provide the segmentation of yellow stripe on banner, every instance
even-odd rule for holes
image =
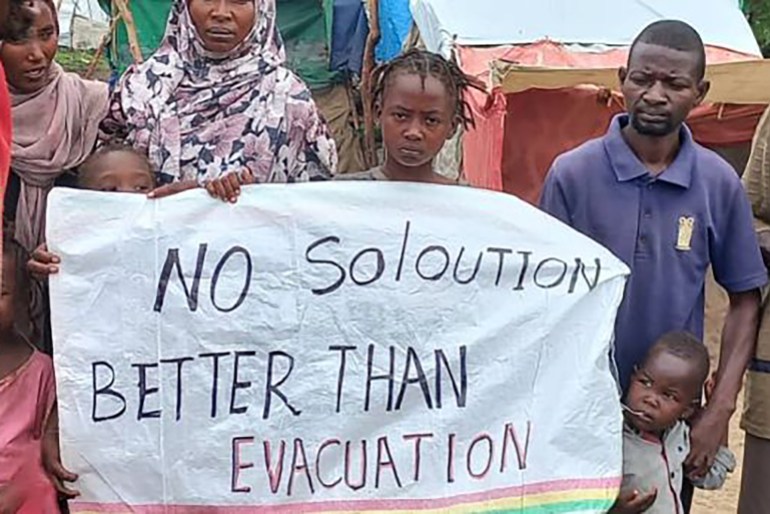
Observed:
[[[434,509],[419,510],[420,513],[429,514],[470,514],[487,511],[523,509],[555,504],[588,500],[594,500],[605,501],[614,500],[617,495],[617,491],[613,489],[584,489],[582,490],[566,491],[528,495],[524,498],[518,497],[507,498]],[[323,514],[383,514],[405,514],[414,513],[415,509],[405,510],[353,511],[349,510],[335,511],[328,511]]]

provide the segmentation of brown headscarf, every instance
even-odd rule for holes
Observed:
[[[47,85],[35,93],[23,94],[16,92],[10,86],[13,127],[12,156],[11,169],[21,178],[21,190],[16,215],[16,239],[30,252],[44,240],[46,198],[56,178],[68,170],[80,165],[92,151],[96,141],[99,123],[106,113],[108,98],[108,87],[105,83],[84,80],[74,73],[65,73],[57,63],[53,62],[50,67]],[[43,0],[57,19],[51,0]]]

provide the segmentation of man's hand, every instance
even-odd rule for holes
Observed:
[[[636,490],[622,492],[614,505],[610,510],[608,514],[640,514],[646,512],[654,503],[657,497],[657,490],[653,489],[650,493],[643,494]]]
[[[713,407],[706,406],[694,420],[690,436],[691,444],[690,454],[685,462],[685,470],[690,478],[701,478],[705,476],[714,464],[715,458],[721,444],[726,439],[729,427],[729,422],[732,412],[719,412]]]

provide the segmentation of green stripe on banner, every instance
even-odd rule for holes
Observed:
[[[615,500],[580,500],[578,501],[572,501],[554,504],[553,503],[544,505],[520,508],[510,508],[488,511],[484,511],[499,514],[564,514],[576,512],[596,511],[601,512],[607,512],[613,505]]]

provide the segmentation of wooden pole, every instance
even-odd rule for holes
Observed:
[[[92,77],[103,55],[105,49],[111,39],[111,35],[112,27],[111,27],[109,32],[102,37],[100,44],[98,48],[88,67],[84,78],[88,80]]]
[[[367,0],[370,15],[369,20],[370,31],[366,41],[362,71],[362,96],[364,120],[364,158],[366,166],[370,168],[377,165],[377,161],[374,120],[374,112],[372,104],[372,76],[375,66],[375,49],[381,37],[379,26],[379,0]]]
[[[129,48],[135,63],[140,65],[143,61],[143,58],[133,17],[129,4],[129,0],[112,0],[117,8],[120,15],[125,25],[128,36]]]

